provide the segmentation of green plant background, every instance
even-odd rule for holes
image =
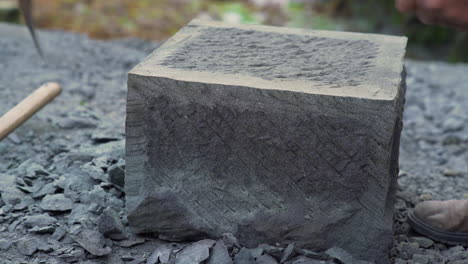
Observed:
[[[166,39],[194,17],[202,15],[222,20],[229,16],[236,18],[240,22],[330,30],[338,30],[400,35],[409,36],[408,57],[423,60],[440,60],[452,62],[468,62],[468,34],[440,27],[423,25],[414,17],[402,15],[394,7],[395,0],[246,0],[114,0],[110,1],[92,0],[37,0],[34,14],[38,27],[55,28],[86,33],[92,37],[105,39],[126,37],[130,36],[160,41]],[[20,22],[19,10],[10,7],[17,2],[13,0],[0,0],[0,21]],[[270,5],[258,4],[270,2]]]

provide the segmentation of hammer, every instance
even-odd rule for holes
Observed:
[[[47,83],[40,87],[0,118],[0,141],[10,134],[15,129],[27,120],[43,107],[51,101],[58,95],[61,93],[61,88],[59,84],[55,83]],[[19,0],[19,5],[32,38],[36,49],[41,58],[44,59],[43,53],[36,36],[33,23],[32,14],[32,0]]]
[[[4,138],[10,133],[33,115],[58,95],[60,94],[61,88],[59,84],[55,83],[48,83],[41,86],[13,108],[0,118],[0,141]]]

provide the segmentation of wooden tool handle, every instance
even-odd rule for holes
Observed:
[[[1,140],[27,120],[44,106],[47,104],[58,95],[60,94],[61,90],[60,84],[55,83],[48,83],[43,85],[36,90],[13,108],[0,118],[0,140]]]

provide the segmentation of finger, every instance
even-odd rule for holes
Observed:
[[[468,32],[468,23],[459,21],[455,21],[451,20],[450,21],[446,21],[444,24],[445,27],[453,28],[454,29],[461,32]]]
[[[462,27],[460,28],[465,28],[465,31],[468,30],[467,25],[468,27],[468,16],[464,10],[462,10],[454,8],[449,8],[445,10],[444,9],[443,15],[445,19],[449,23],[456,25],[457,28]]]
[[[416,2],[416,0],[397,0],[396,2],[396,6],[399,11],[405,13],[411,13],[415,12],[417,7]]]
[[[432,25],[440,23],[442,19],[440,19],[440,17],[432,13],[424,11],[418,11],[417,14],[418,19],[423,23],[428,25]]]
[[[417,8],[423,10],[435,12],[437,11],[441,11],[444,9],[445,3],[444,5],[444,0],[417,0]]]

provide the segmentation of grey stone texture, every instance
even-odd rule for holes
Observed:
[[[220,238],[225,233],[233,233],[242,245],[253,247],[263,243],[295,243],[299,247],[314,249],[343,248],[355,258],[385,264],[392,241],[392,221],[398,170],[398,154],[405,89],[405,73],[403,63],[406,38],[379,35],[321,31],[248,25],[235,25],[195,20],[181,30],[129,73],[126,130],[126,169],[125,186],[128,220],[135,231],[157,233],[167,238],[207,237]]]

